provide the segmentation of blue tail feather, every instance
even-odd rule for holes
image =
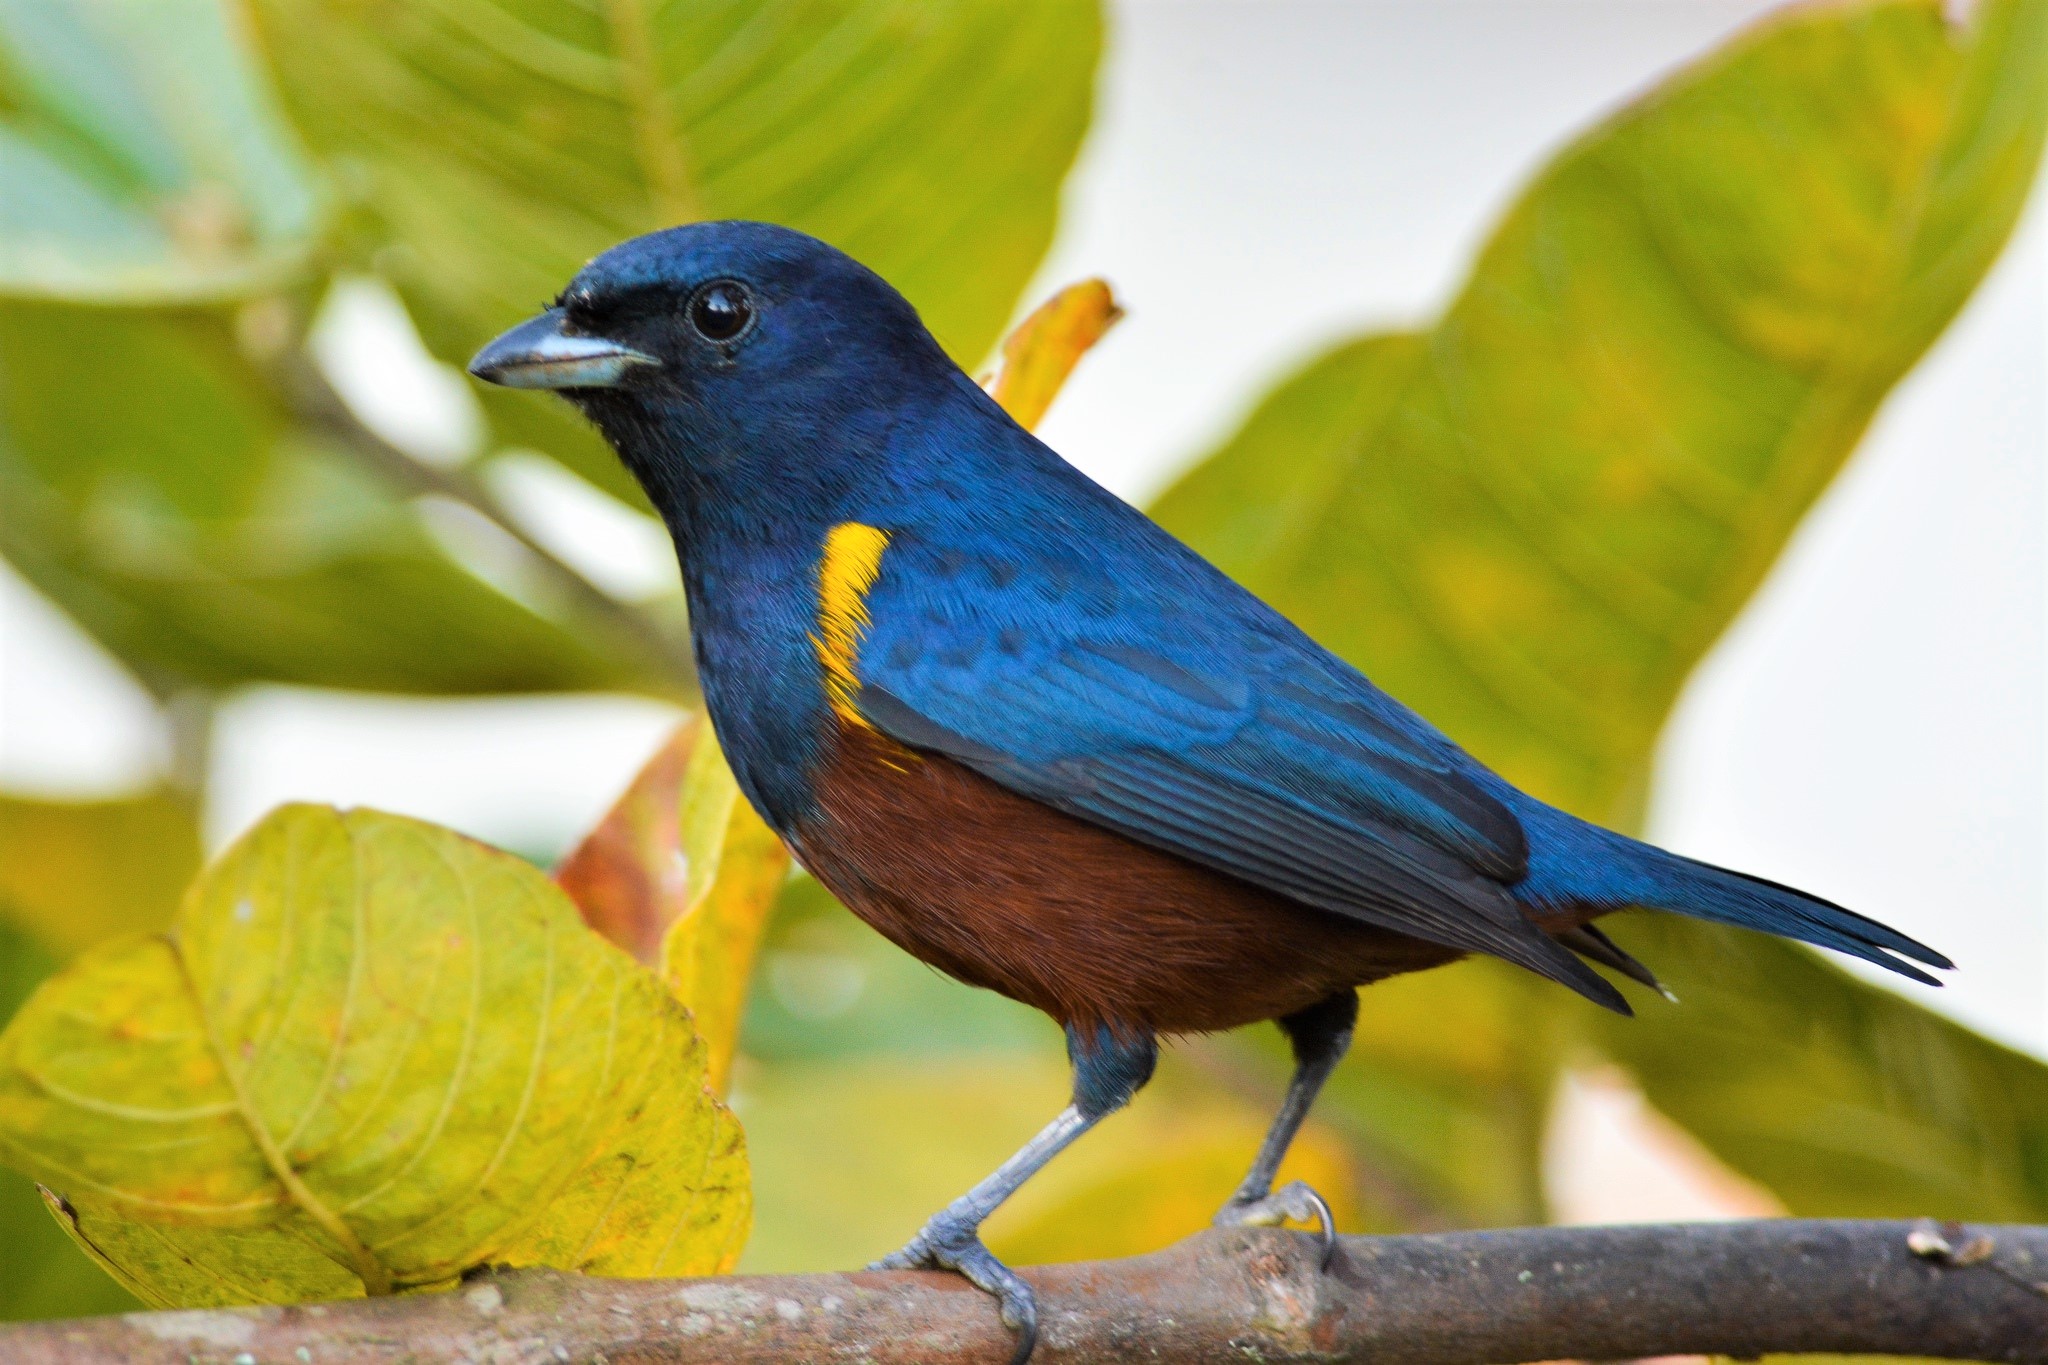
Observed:
[[[1638,906],[1761,931],[1842,952],[1926,984],[1939,985],[1939,980],[1912,963],[1946,970],[1954,967],[1946,956],[1881,923],[1795,888],[1673,854],[1549,809],[1524,810],[1531,850],[1529,874],[1516,889],[1517,897],[1534,908],[1586,907],[1604,910]]]

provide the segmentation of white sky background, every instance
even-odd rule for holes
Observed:
[[[1140,0],[1117,5],[1098,121],[1069,192],[1063,231],[1034,294],[1090,273],[1111,278],[1131,315],[1083,366],[1042,432],[1053,445],[1117,491],[1142,498],[1221,437],[1269,383],[1340,336],[1425,319],[1448,297],[1495,216],[1545,155],[1616,103],[1768,7],[1753,0],[1440,0],[1436,3]],[[1653,825],[1660,840],[1684,851],[1813,888],[1936,943],[1965,968],[1932,1002],[2007,1040],[2048,1051],[2048,798],[2044,458],[2048,448],[2048,220],[2037,199],[2019,238],[1969,311],[1887,407],[1862,450],[1688,694],[1667,745]],[[305,797],[416,813],[528,851],[557,848],[597,816],[671,719],[663,707],[625,698],[423,702],[266,689],[227,706],[218,729],[211,835],[227,839],[277,801]],[[54,793],[114,790],[148,772],[156,749],[145,705],[127,682],[56,614],[0,569],[0,785]],[[360,376],[394,373],[390,327],[366,306],[336,330],[337,363]],[[386,387],[410,393],[389,419],[459,447],[463,425],[441,385],[403,382],[402,363]],[[606,533],[621,581],[647,573],[645,539]]]

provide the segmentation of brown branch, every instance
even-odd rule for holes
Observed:
[[[1945,1228],[1896,1222],[1767,1220],[1719,1224],[1526,1229],[1346,1239],[1334,1268],[1319,1276],[1309,1237],[1284,1231],[1211,1231],[1150,1257],[1028,1270],[1042,1303],[1041,1365],[1154,1360],[1373,1361],[1377,1365],[1466,1365],[1562,1358],[1616,1359],[1675,1353],[1872,1353],[2048,1363],[2048,1227]],[[530,1269],[481,1275],[455,1293],[305,1306],[142,1314],[0,1328],[0,1357],[14,1365],[241,1365],[314,1361],[324,1365],[441,1361],[649,1363],[859,1361],[874,1365],[1004,1361],[1012,1345],[989,1300],[952,1275],[910,1272],[738,1277],[689,1281],[604,1280]]]

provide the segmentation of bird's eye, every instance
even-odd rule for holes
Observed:
[[[699,288],[688,304],[688,318],[693,328],[710,341],[721,343],[731,341],[747,329],[754,317],[753,303],[744,286],[734,281],[715,281]]]

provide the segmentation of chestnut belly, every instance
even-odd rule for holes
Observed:
[[[1178,858],[1022,797],[945,757],[912,753],[869,731],[842,731],[833,759],[816,776],[816,812],[789,836],[802,864],[864,920],[913,955],[952,976],[1032,1005],[1064,1023],[1183,1033],[1214,1031],[1292,1013],[1347,988],[1456,960],[1459,951],[1349,921]]]

